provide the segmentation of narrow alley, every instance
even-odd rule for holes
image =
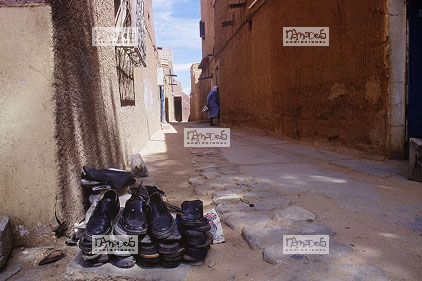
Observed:
[[[100,0],[0,0],[0,196],[0,281],[102,281],[109,280],[136,281],[422,281],[422,62],[422,0],[375,0],[369,1],[311,0]]]

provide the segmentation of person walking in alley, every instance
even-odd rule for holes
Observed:
[[[216,124],[214,124],[214,120],[219,116],[219,112],[220,108],[218,100],[218,86],[214,86],[213,88],[208,95],[207,98],[208,115],[210,120],[210,126],[216,126]]]

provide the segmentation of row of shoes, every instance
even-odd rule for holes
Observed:
[[[138,254],[135,258],[130,252],[114,255],[114,264],[119,267],[126,268],[134,266],[138,260],[142,266],[149,267],[159,264],[164,267],[171,268],[178,267],[183,259],[193,263],[203,261],[207,254],[211,239],[209,223],[203,216],[202,202],[198,200],[194,201],[185,201],[182,205],[181,223],[177,224],[162,199],[163,192],[154,186],[141,186],[136,189],[132,190],[132,195],[127,201],[124,208],[120,210],[119,198],[114,190],[109,190],[104,193],[102,198],[97,204],[86,226],[84,235],[79,241],[79,247],[81,248],[84,260],[91,266],[98,266],[110,261],[110,256],[106,254],[97,254],[92,249],[92,236],[97,235],[138,235]]]

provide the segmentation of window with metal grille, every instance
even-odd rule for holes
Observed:
[[[200,36],[204,41],[205,37],[205,22],[201,21],[199,22],[200,32]]]

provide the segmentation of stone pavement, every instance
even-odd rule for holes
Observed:
[[[422,184],[406,180],[407,167],[405,162],[383,162],[335,153],[308,146],[231,129],[231,148],[190,148],[193,158],[192,163],[201,176],[189,179],[189,183],[198,195],[208,195],[212,197],[222,221],[230,228],[239,232],[251,248],[262,252],[264,261],[275,265],[284,264],[283,270],[270,280],[422,280],[421,246],[422,196]],[[282,238],[283,234],[330,234],[330,255],[282,255]],[[408,248],[400,250],[409,254],[408,264],[402,260],[401,254],[382,252],[387,245],[400,239],[407,239],[402,243]],[[190,123],[188,127],[204,127],[197,123]],[[412,196],[419,188],[419,197]],[[409,241],[418,241],[413,246]],[[251,208],[247,203],[254,204]],[[388,238],[379,240],[383,236]]]

